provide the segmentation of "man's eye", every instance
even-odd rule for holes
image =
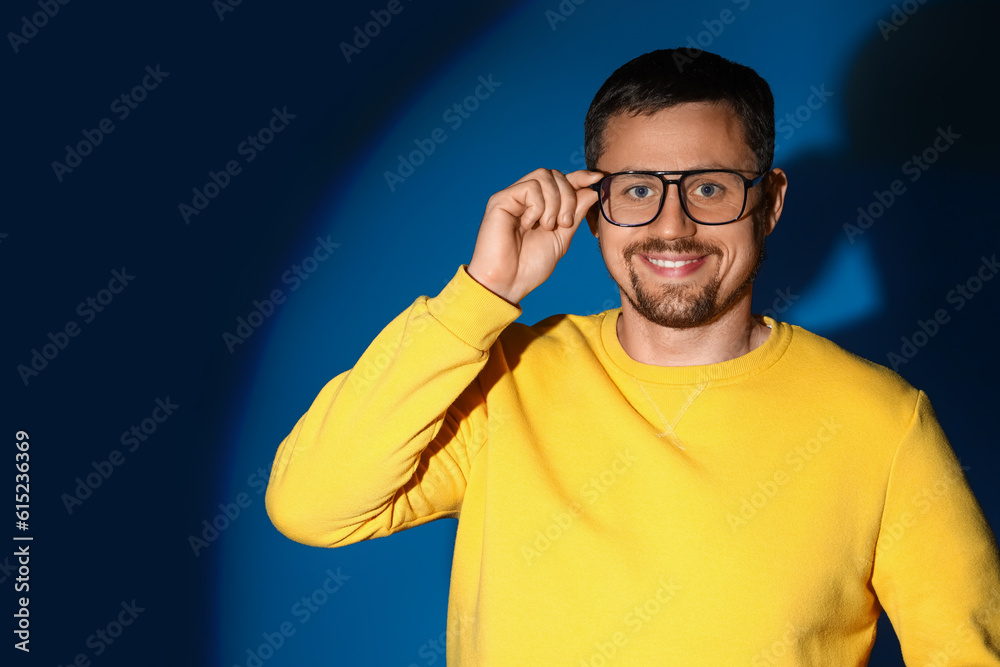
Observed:
[[[637,199],[644,199],[654,195],[653,190],[649,186],[641,185],[630,187],[627,192]]]
[[[720,193],[720,189],[717,185],[705,183],[697,186],[694,190],[694,194],[698,196],[707,198],[715,196]]]

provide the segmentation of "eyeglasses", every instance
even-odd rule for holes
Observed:
[[[770,171],[769,167],[760,177],[750,179],[735,171],[721,170],[659,171],[628,171],[609,174],[590,187],[598,193],[602,215],[612,224],[624,227],[644,226],[650,223],[661,213],[668,185],[678,185],[681,205],[686,215],[697,223],[705,225],[719,225],[728,224],[741,218],[745,209],[748,189],[758,184]],[[666,179],[664,174],[679,174],[680,178]]]

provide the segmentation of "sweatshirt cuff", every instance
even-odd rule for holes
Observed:
[[[507,301],[479,283],[467,273],[467,265],[462,264],[451,279],[437,296],[427,299],[427,306],[430,313],[450,331],[471,346],[484,351],[488,350],[506,326],[518,318],[522,312],[522,308]]]

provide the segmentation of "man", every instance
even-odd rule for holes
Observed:
[[[584,121],[588,171],[536,170],[489,199],[472,258],[436,297],[420,297],[381,332],[356,365],[328,383],[277,452],[265,501],[275,527],[294,540],[327,548],[383,536],[442,517],[459,518],[449,600],[447,657],[450,665],[595,665],[866,664],[883,607],[896,628],[907,664],[1000,664],[1000,569],[995,540],[925,396],[886,368],[872,364],[803,329],[750,313],[752,283],[764,256],[764,241],[780,217],[788,180],[773,166],[774,123],[771,90],[754,71],[708,53],[665,50],[642,55],[615,72],[597,94]],[[585,215],[622,297],[622,307],[591,316],[556,315],[531,326],[516,323],[520,301],[551,274]]]

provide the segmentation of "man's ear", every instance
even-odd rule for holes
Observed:
[[[598,235],[598,220],[597,218],[599,214],[597,204],[596,204],[588,210],[586,214],[586,220],[593,236],[596,238]]]
[[[765,234],[771,234],[783,210],[784,199],[788,184],[787,176],[781,168],[773,168],[764,181],[766,192],[764,203],[767,209],[765,213]]]

